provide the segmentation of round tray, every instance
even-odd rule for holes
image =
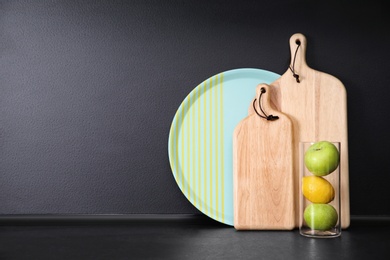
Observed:
[[[169,160],[174,177],[181,190],[188,200],[200,211],[213,219],[228,225],[233,225],[233,184],[232,139],[235,126],[248,115],[248,108],[255,95],[256,86],[261,83],[270,84],[281,76],[269,71],[258,69],[244,68],[226,71],[213,76],[199,84],[183,101],[175,114],[170,130],[168,144]]]

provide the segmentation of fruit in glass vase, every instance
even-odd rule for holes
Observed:
[[[331,173],[338,167],[339,163],[339,158],[340,158],[338,150],[334,144],[328,141],[320,141],[311,145],[305,153],[304,158],[305,165],[310,172],[317,176],[323,176],[327,175]]]
[[[336,226],[338,219],[338,214],[335,208],[332,206],[328,204],[311,204],[305,209],[304,214],[304,219],[307,224],[311,229],[324,231],[328,230]]]
[[[312,175],[313,176],[307,176],[302,178],[302,192],[305,197],[305,198],[314,203],[323,203],[325,204],[330,202],[334,199],[335,195],[335,191],[331,183],[322,177],[320,177]]]

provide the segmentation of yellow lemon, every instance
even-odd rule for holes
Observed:
[[[329,182],[325,179],[321,177],[315,176],[307,176],[302,178],[302,191],[304,196],[310,201],[314,203],[320,203],[325,204],[330,202],[334,199],[335,193],[334,189],[330,182]]]

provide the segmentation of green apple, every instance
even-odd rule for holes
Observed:
[[[334,144],[330,142],[326,141],[320,141],[311,145],[305,153],[304,158],[305,164],[308,170],[312,173],[317,176],[324,176],[329,174],[337,168],[339,164],[339,158],[340,158],[338,150]]]
[[[328,230],[332,228],[337,224],[338,218],[338,214],[334,207],[328,204],[311,204],[305,209],[304,214],[304,218],[306,223],[311,229],[325,231],[323,230]]]

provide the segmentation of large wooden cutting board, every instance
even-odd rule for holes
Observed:
[[[295,214],[293,182],[293,139],[292,123],[289,118],[270,106],[270,89],[268,85],[262,84],[257,87],[257,95],[256,109],[260,114],[262,109],[269,115],[279,116],[278,120],[268,120],[255,113],[242,120],[236,127],[233,135],[233,139],[234,213],[234,227],[238,230],[257,230],[272,229],[289,230],[295,228]],[[262,108],[260,108],[258,100],[261,100]],[[259,96],[262,89],[266,92]]]
[[[304,35],[298,33],[291,36],[290,40],[291,62],[290,68],[278,79],[270,84],[272,91],[271,102],[275,108],[289,116],[293,123],[294,169],[294,185],[296,205],[298,205],[300,193],[298,189],[299,183],[299,141],[319,141],[324,140],[341,142],[341,160],[340,164],[341,170],[341,225],[345,230],[350,224],[349,172],[348,161],[347,107],[347,97],[346,90],[342,82],[335,77],[326,73],[315,70],[309,67],[306,62],[306,56],[307,41]],[[296,225],[298,228],[298,210],[296,210]],[[299,83],[291,70],[293,69],[294,73],[299,75]],[[249,114],[254,114],[253,109],[251,105],[249,109]],[[300,45],[298,49],[298,42]]]

